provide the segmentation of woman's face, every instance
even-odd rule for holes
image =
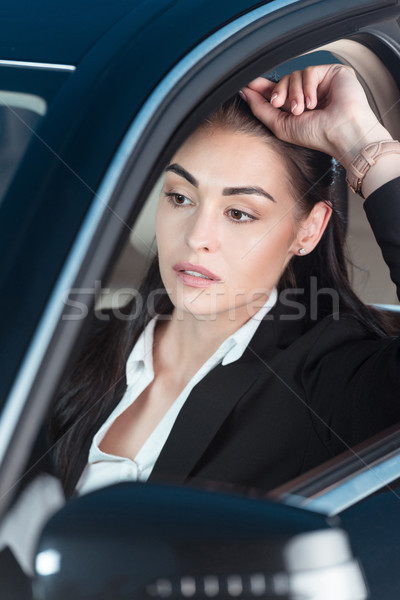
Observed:
[[[282,160],[270,146],[260,138],[220,128],[212,131],[202,126],[181,146],[166,169],[165,181],[156,213],[156,231],[161,277],[173,304],[178,310],[191,313],[199,318],[216,318],[219,314],[228,312],[231,319],[250,317],[261,307],[278,281],[290,259],[298,250],[296,239],[298,228],[294,215],[295,202],[287,188],[288,172]]]

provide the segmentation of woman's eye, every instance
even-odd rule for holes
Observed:
[[[189,204],[192,204],[189,198],[181,194],[175,193],[166,193],[167,200],[171,203],[173,207],[176,207],[185,206]]]
[[[234,221],[238,223],[242,223],[247,222],[254,220],[258,220],[253,216],[249,214],[238,209],[231,209],[227,211],[230,218]]]

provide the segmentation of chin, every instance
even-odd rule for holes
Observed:
[[[188,302],[184,304],[179,303],[175,305],[176,313],[179,320],[179,315],[182,315],[182,317],[189,314],[196,318],[200,320],[204,320],[211,321],[216,320],[218,315],[222,311],[216,310],[211,310],[210,307],[200,306],[195,303]]]

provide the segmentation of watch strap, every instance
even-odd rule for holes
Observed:
[[[361,195],[361,187],[365,176],[371,166],[375,165],[378,159],[387,154],[400,154],[400,142],[396,140],[382,140],[384,141],[374,142],[364,147],[351,163],[347,170],[346,181],[352,191]]]

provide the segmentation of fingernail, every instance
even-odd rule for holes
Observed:
[[[306,97],[306,106],[308,109],[311,105],[311,99],[308,97]]]
[[[239,92],[240,97],[246,102],[247,102],[247,98],[245,94],[241,89]]]
[[[291,112],[292,112],[296,109],[297,105],[297,103],[294,99],[291,103]]]
[[[271,102],[278,97],[278,93],[274,93],[271,98],[270,101]]]

